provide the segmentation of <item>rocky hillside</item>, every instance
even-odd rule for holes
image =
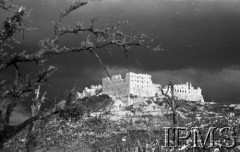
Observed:
[[[122,151],[125,149],[132,151],[138,147],[142,148],[147,147],[151,149],[158,149],[164,152],[164,149],[161,149],[164,144],[164,132],[162,128],[164,126],[171,126],[171,112],[165,104],[161,103],[155,103],[148,100],[144,100],[138,104],[122,108],[122,113],[118,111],[114,110],[114,106],[119,105],[118,101],[106,95],[102,95],[98,96],[91,96],[87,98],[81,99],[81,105],[85,104],[85,112],[80,118],[79,115],[74,115],[74,110],[70,110],[68,114],[62,114],[56,115],[45,121],[40,121],[35,124],[35,129],[33,141],[35,145],[35,151],[39,152],[68,151],[77,151],[84,152],[98,150],[107,150],[105,149]],[[225,105],[214,103],[205,103],[189,102],[185,101],[177,109],[178,126],[185,127],[201,127],[203,130],[213,126],[220,127],[230,126],[235,128],[237,145],[232,151],[240,151],[240,139],[239,135],[240,131],[240,105]],[[20,151],[24,151],[24,147],[26,143],[26,129],[13,139],[6,144],[4,151],[9,152]],[[187,151],[186,148],[180,151]],[[161,112],[157,116],[156,112]],[[80,102],[80,101],[75,101],[75,103]],[[96,114],[93,117],[92,114]]]

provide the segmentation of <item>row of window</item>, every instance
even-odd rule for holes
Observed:
[[[130,78],[136,78],[147,79],[151,79],[151,77],[149,76],[142,76],[130,75]]]
[[[178,92],[183,93],[187,93],[187,91],[185,90],[176,90],[175,88],[175,92],[180,93]],[[198,92],[194,91],[195,92],[188,91],[188,93],[198,94]]]
[[[134,79],[136,80],[131,80],[131,82],[146,83],[150,83],[150,81],[145,81]]]
[[[133,87],[142,88],[150,88],[150,85],[139,85],[135,84],[134,86],[133,84]]]

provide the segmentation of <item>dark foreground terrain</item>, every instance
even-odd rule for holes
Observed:
[[[87,115],[80,119],[72,119],[74,118],[60,115],[56,115],[44,122],[40,121],[35,124],[35,129],[33,141],[35,147],[33,151],[40,152],[65,152],[76,151],[80,152],[101,151],[109,151],[120,152],[124,151],[129,152],[157,152],[174,151],[170,148],[164,148],[164,143],[165,133],[163,127],[152,127],[158,118],[160,121],[165,120],[165,126],[171,127],[171,114],[160,117],[156,117],[149,115],[143,117],[149,117],[147,122],[145,118],[143,121],[132,122],[125,119],[118,121],[110,121],[108,118],[108,114],[107,112],[100,117],[91,117]],[[177,126],[192,128],[190,127],[199,127],[204,138],[209,127],[216,127],[220,128],[225,127],[233,127],[235,131],[235,137],[236,144],[234,148],[227,149],[223,148],[216,148],[194,149],[190,147],[191,143],[187,145],[186,142],[182,142],[180,148],[174,150],[176,152],[180,151],[185,152],[191,151],[195,152],[206,151],[240,152],[240,112],[239,105],[224,105],[212,103],[205,103],[205,104],[193,102],[187,102],[178,108]],[[24,151],[26,143],[26,134],[27,130],[24,130],[9,142],[5,144],[4,152]],[[219,141],[228,142],[218,135],[216,133],[215,139],[216,143]],[[107,105],[101,105],[101,107]]]

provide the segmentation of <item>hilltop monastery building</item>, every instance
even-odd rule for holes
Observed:
[[[162,95],[161,90],[161,86],[160,84],[156,84],[152,82],[151,75],[145,74],[138,74],[131,72],[127,73],[126,73],[124,80],[120,75],[113,75],[111,78],[107,77],[102,79],[102,93],[105,94],[111,95],[126,101],[127,101],[128,106],[134,102],[133,98],[136,97],[159,97]],[[201,89],[200,88],[194,89],[191,84],[191,83],[186,82],[188,83],[184,84],[174,85],[174,94],[177,99],[181,99],[189,101],[199,101],[204,102],[203,97],[201,93]]]

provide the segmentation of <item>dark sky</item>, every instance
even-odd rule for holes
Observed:
[[[99,2],[92,3],[74,12],[65,22],[65,24],[73,24],[79,20],[83,21],[87,24],[94,17],[100,16],[98,23],[99,27],[112,22],[117,18],[121,21],[127,22],[121,28],[122,31],[131,35],[141,32],[146,34],[153,39],[152,46],[160,44],[163,51],[159,52],[155,52],[145,47],[134,47],[133,52],[127,60],[125,59],[122,51],[118,48],[112,48],[112,54],[107,53],[105,49],[99,50],[99,53],[105,63],[108,67],[110,74],[123,74],[128,71],[152,74],[154,83],[158,83],[165,85],[168,80],[172,80],[177,83],[193,82],[194,86],[199,86],[203,91],[203,96],[206,101],[214,101],[220,103],[240,103],[240,16],[240,2],[236,0],[204,0],[200,1],[190,0],[103,0]],[[59,89],[68,89],[75,84],[80,87],[84,87],[93,84],[101,84],[101,78],[107,76],[99,65],[97,60],[90,54],[79,53],[59,56],[51,56],[47,64],[53,64],[59,69],[53,76],[48,86],[49,93]],[[57,19],[60,11],[70,5],[72,1],[66,0],[22,0],[18,3],[27,7],[27,9],[32,9],[31,14],[31,25],[38,27],[38,30],[25,34],[25,39],[21,40],[21,35],[18,36],[23,45],[18,47],[18,49],[26,49],[30,52],[34,50],[38,49],[38,40],[47,37],[51,37],[53,33],[53,26],[52,21]],[[67,36],[62,39],[62,44],[69,46],[78,46],[81,39],[84,35],[78,37],[72,36]],[[26,66],[29,71],[35,68]],[[11,75],[7,71],[5,75]]]

